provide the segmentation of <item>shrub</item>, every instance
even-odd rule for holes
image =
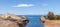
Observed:
[[[50,20],[54,20],[54,13],[53,12],[49,12],[48,15],[48,19]]]

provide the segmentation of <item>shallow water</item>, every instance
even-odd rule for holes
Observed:
[[[29,20],[29,23],[25,26],[28,27],[44,27],[41,21],[40,20],[40,15],[28,15],[26,16]]]

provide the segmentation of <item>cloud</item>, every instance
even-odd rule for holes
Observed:
[[[18,4],[14,6],[12,7],[30,7],[35,5],[33,4]]]
[[[48,7],[48,4],[42,4],[42,6]]]

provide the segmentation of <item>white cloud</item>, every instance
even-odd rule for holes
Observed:
[[[48,7],[48,4],[42,4],[42,6]]]
[[[14,6],[12,7],[30,7],[35,5],[33,4],[18,4]]]

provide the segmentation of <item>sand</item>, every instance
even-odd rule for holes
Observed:
[[[44,26],[47,27],[60,27],[60,20],[45,20]]]

